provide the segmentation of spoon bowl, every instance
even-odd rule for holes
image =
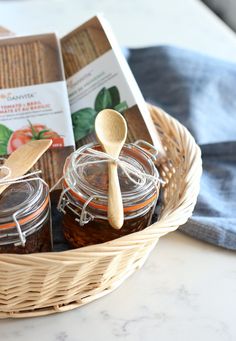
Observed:
[[[114,110],[110,109],[103,110],[97,115],[95,123],[95,129],[97,137],[99,141],[102,145],[103,149],[110,155],[107,149],[111,150],[111,156],[116,153],[118,157],[127,137],[127,125],[125,120],[123,116],[118,112]]]
[[[110,156],[115,159],[117,159],[125,142],[127,135],[127,125],[125,120],[122,115],[118,112],[114,110],[110,109],[104,109],[97,115],[95,123],[95,129],[97,137],[104,151]],[[124,220],[124,216],[122,198],[119,181],[117,169],[117,163],[112,160],[108,162],[108,175],[109,179],[108,196],[108,220],[111,226],[116,229],[120,229],[123,225]]]

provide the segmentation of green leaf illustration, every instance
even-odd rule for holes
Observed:
[[[114,110],[116,110],[121,113],[122,113],[129,108],[128,107],[128,106],[126,101],[124,101],[120,103],[114,107]]]
[[[115,86],[111,86],[113,87],[108,88],[108,90],[110,94],[112,101],[112,108],[113,108],[120,103],[120,96],[118,88]]]
[[[13,131],[4,125],[2,124],[0,124],[0,155],[3,155],[8,154],[7,149],[8,142],[11,135],[12,135]]]
[[[94,109],[90,108],[83,108],[72,114],[72,121],[74,133],[75,140],[76,142],[94,130],[94,126],[95,118],[97,113]]]
[[[98,112],[104,109],[108,108],[112,108],[112,98],[110,92],[104,86],[99,92],[95,100],[95,110]]]
[[[44,129],[39,132],[38,133],[36,137],[33,138],[36,139],[40,139],[38,140],[43,139],[44,139],[47,138],[45,139],[49,138],[47,137],[48,136],[44,137],[44,134],[51,131],[48,129]]]

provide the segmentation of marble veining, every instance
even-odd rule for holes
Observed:
[[[56,341],[64,341],[68,340],[68,334],[65,332],[63,331],[56,334]]]

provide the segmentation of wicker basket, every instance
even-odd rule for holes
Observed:
[[[160,165],[160,172],[165,181],[163,206],[159,221],[142,231],[105,243],[68,251],[61,252],[20,255],[4,254],[0,255],[0,318],[14,317],[15,318],[45,315],[70,310],[92,301],[112,291],[137,269],[141,267],[161,236],[177,229],[179,225],[184,224],[191,215],[198,195],[201,172],[202,172],[200,150],[190,133],[179,123],[161,110],[150,106],[152,116],[167,151],[168,160]]]

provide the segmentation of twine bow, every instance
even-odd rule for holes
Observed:
[[[121,157],[117,158],[114,158],[105,152],[99,151],[88,147],[87,152],[83,152],[78,155],[90,156],[93,155],[97,157],[97,158],[101,160],[90,160],[80,163],[78,159],[75,166],[79,167],[90,164],[95,164],[107,162],[113,162],[118,165],[117,166],[121,168],[129,180],[135,184],[140,186],[144,184],[147,178],[148,179],[152,181],[156,184],[159,182],[164,184],[164,181],[160,179],[159,174],[158,172],[158,176],[154,176],[141,171],[137,169],[137,168],[126,161],[121,159]],[[136,181],[134,177],[133,178],[134,175],[137,179]],[[75,154],[76,156],[76,151]]]
[[[116,163],[118,167],[120,167],[129,180],[133,183],[139,186],[144,185],[147,179],[153,182],[157,191],[159,190],[158,183],[164,183],[163,179],[160,179],[158,171],[156,176],[151,175],[141,171],[137,169],[137,168],[121,158],[115,158],[104,152],[100,151],[90,148],[89,147],[86,151],[81,153],[76,151],[73,154],[74,159],[78,156],[95,156],[97,160],[88,160],[84,162],[80,162],[80,159],[77,159],[75,163],[75,167],[80,167],[85,166],[89,164],[95,164],[107,162],[112,162]],[[94,218],[86,209],[90,202],[94,199],[98,199],[100,197],[96,195],[89,197],[83,205],[79,218],[74,219],[79,222],[80,226],[84,226],[89,220]],[[66,206],[77,215],[79,214],[63,199],[65,194],[69,191],[69,187],[63,190],[60,197],[58,204],[58,209],[64,213],[65,213],[64,208]],[[68,169],[66,174],[55,184],[51,190],[55,188],[71,171],[72,170]]]

